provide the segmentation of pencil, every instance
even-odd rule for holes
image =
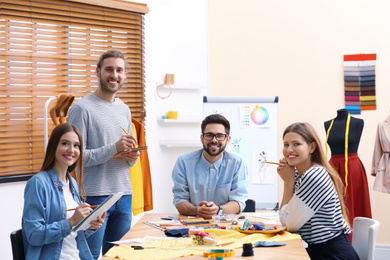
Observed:
[[[126,130],[122,127],[121,126],[122,130],[127,134],[125,135],[129,135]]]
[[[75,208],[71,208],[73,209],[67,209],[64,211],[72,211],[77,209]],[[94,206],[89,206],[92,208],[98,207],[100,205],[92,205]]]
[[[274,164],[275,165],[279,165],[279,163],[273,162],[263,161],[263,163]]]
[[[231,244],[235,242],[236,241],[232,241],[230,242],[224,243],[216,245],[217,246],[221,246],[219,247]]]

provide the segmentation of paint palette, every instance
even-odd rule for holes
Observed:
[[[236,228],[236,230],[242,233],[249,234],[258,234],[256,233],[263,234],[267,234],[278,233],[286,230],[286,227],[284,226],[278,225],[276,229],[268,230],[241,230],[240,228]]]

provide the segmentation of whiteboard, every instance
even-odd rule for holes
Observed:
[[[264,97],[213,97],[203,96],[203,118],[211,114],[220,114],[226,117],[230,123],[230,132],[231,140],[226,149],[228,151],[238,153],[244,158],[247,163],[249,176],[249,184],[248,188],[249,198],[256,200],[256,209],[273,209],[277,210],[279,208],[278,197],[278,175],[276,169],[277,165],[263,163],[263,161],[278,162],[278,123],[277,112],[278,96]]]

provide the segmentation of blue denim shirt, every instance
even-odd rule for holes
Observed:
[[[50,170],[41,172],[34,176],[27,182],[24,193],[24,207],[22,221],[22,230],[26,259],[59,259],[61,252],[63,239],[71,233],[68,219],[66,217],[66,205],[63,193],[63,184],[54,168]],[[86,241],[86,237],[90,236],[94,231],[89,229],[86,231],[78,231],[76,239],[79,252],[80,259],[93,259]],[[70,181],[71,192],[76,202],[80,204],[81,199],[78,193],[78,187],[76,182],[68,173],[68,178]]]
[[[188,201],[194,205],[198,205],[201,200],[212,201],[217,205],[223,205],[230,201],[237,201],[240,206],[241,212],[245,207],[245,202],[248,197],[247,184],[248,186],[248,171],[246,163],[240,155],[224,151],[223,156],[216,162],[212,164],[205,159],[203,153],[203,149],[199,149],[182,155],[178,158],[172,173],[172,178],[174,185],[172,189],[173,193],[173,203],[176,207],[181,201]]]

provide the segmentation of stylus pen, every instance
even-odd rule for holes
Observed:
[[[71,208],[73,209],[67,209],[64,211],[72,211],[77,209],[75,208]],[[98,205],[92,205],[94,206],[89,206],[90,208],[94,208],[100,206]]]

